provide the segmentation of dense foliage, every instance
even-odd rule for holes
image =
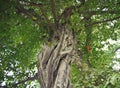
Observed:
[[[87,0],[83,6],[78,6],[85,0],[55,0],[56,10],[56,12],[58,16],[68,8],[73,6],[75,8],[72,10],[72,14],[69,18],[69,21],[67,25],[68,28],[74,30],[76,34],[77,44],[77,48],[81,51],[83,55],[82,62],[82,68],[81,66],[77,66],[76,63],[72,63],[71,77],[72,83],[74,88],[119,88],[120,86],[120,81],[119,72],[113,71],[112,66],[112,62],[114,54],[114,50],[116,49],[116,45],[110,44],[109,39],[117,41],[120,37],[120,18],[120,1],[118,0]],[[44,17],[44,11],[49,20],[52,24],[54,20],[54,18],[52,15],[51,7],[50,2],[53,0],[20,0],[23,6],[25,10],[23,12],[18,9],[19,5],[18,2],[19,0],[1,0],[0,3],[0,59],[0,86],[12,86],[21,81],[33,76],[37,73],[37,54],[39,53],[41,45],[45,42],[49,43],[49,38],[51,37],[49,29],[49,28],[45,26],[48,25]],[[29,1],[32,2],[39,3],[43,4],[44,9],[40,10],[39,11],[39,7],[25,4],[21,1],[28,3]],[[24,88],[29,85],[32,81],[29,81],[16,86]],[[63,16],[61,20],[60,19],[61,24],[65,22],[64,17],[66,16]],[[107,50],[104,49],[105,46],[108,46]],[[86,49],[87,46],[89,46],[90,50]]]

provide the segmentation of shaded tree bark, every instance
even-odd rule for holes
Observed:
[[[53,46],[43,45],[41,52],[38,56],[39,65],[38,72],[39,77],[41,86],[41,88],[72,88],[70,80],[70,64],[73,58],[75,58],[72,56],[78,55],[74,52],[76,52],[75,47],[75,41],[74,37],[73,32],[65,27],[60,27],[62,28],[58,30],[61,30],[61,33],[60,38],[58,42],[58,43]]]

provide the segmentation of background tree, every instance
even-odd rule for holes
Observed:
[[[0,74],[1,87],[10,87],[11,86],[26,87],[30,82],[25,83],[26,81],[38,79],[39,80],[42,88],[71,88],[70,79],[69,74],[70,76],[70,65],[71,61],[77,60],[78,64],[81,64],[80,60],[83,56],[82,61],[83,63],[82,68],[85,69],[85,65],[92,68],[101,65],[105,65],[104,60],[104,54],[105,52],[101,49],[105,46],[100,43],[109,39],[117,40],[117,35],[120,33],[119,28],[119,22],[120,14],[119,16],[120,4],[119,0],[70,0],[72,1],[64,0],[18,0],[12,1],[5,0],[0,2],[0,17],[1,15],[0,30],[0,61],[1,69],[0,67],[1,76]],[[41,48],[41,52],[38,56],[38,60],[36,60],[36,56]],[[7,83],[3,86],[3,81]],[[38,71],[35,70],[35,67],[37,67]],[[98,85],[99,83],[93,84]]]

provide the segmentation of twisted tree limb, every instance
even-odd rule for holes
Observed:
[[[70,77],[70,64],[72,60],[76,58],[77,57],[73,57],[76,55],[75,52],[75,45],[74,36],[70,30],[64,27],[63,27],[59,30],[63,30],[61,32],[60,39],[57,44],[53,45],[54,46],[43,45],[41,52],[38,56],[39,66],[38,70],[39,78],[41,81],[41,88],[71,88]]]

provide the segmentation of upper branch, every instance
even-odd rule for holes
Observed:
[[[23,13],[25,15],[30,18],[33,18],[34,17],[33,21],[34,20],[43,20],[43,18],[37,14],[34,10],[35,9],[25,9],[23,5],[22,7],[22,5],[18,0],[18,4],[16,8],[17,9],[19,13]]]
[[[115,17],[113,18],[100,21],[98,21],[88,24],[87,26],[93,25],[101,23],[104,23],[110,21],[116,20],[120,19],[120,16]]]
[[[50,20],[48,19],[48,17],[45,12],[44,8],[43,8],[43,4],[42,3],[35,3],[35,2],[31,2],[31,1],[23,1],[23,0],[19,0],[18,2],[19,2],[19,6],[16,8],[19,9],[20,11],[31,18],[31,16],[34,16],[35,15],[36,16],[36,20],[38,20],[38,21],[44,21],[45,20],[49,27],[51,27],[51,23]],[[25,5],[25,6],[36,6],[40,8],[40,11],[41,11],[43,18],[36,13],[35,12],[33,8],[31,12],[25,9],[22,5]],[[21,4],[20,1],[23,2],[22,5]],[[39,18],[42,18],[42,19],[39,19]],[[44,18],[44,19],[43,18]]]
[[[32,81],[38,79],[38,73],[37,73],[32,77],[28,77],[28,78],[17,83],[15,83],[11,86],[16,86],[20,84],[23,84],[28,81]]]
[[[50,0],[51,4],[51,8],[53,15],[54,21],[56,26],[56,28],[58,23],[57,22],[57,18],[55,6],[55,0]]]
[[[120,48],[120,46],[118,47],[113,51],[114,53],[118,51]]]
[[[78,11],[79,14],[88,14],[97,15],[109,13],[110,14],[119,14],[119,10],[115,11],[116,10],[109,10],[105,11],[99,10],[101,11]]]
[[[31,81],[39,79],[38,78],[38,73],[37,73],[32,77],[28,77],[27,79],[19,81],[18,83],[13,83],[12,82],[11,87],[15,87],[16,88],[16,86],[20,85],[18,84],[23,84],[28,81]],[[0,88],[8,88],[10,86],[5,85],[7,86],[1,86],[0,84]]]
[[[32,6],[43,6],[43,4],[41,3],[37,3],[29,1],[23,0],[25,1],[22,0],[18,0],[25,3],[22,3],[27,6],[27,5]]]
[[[78,9],[85,4],[87,0],[81,0],[81,4],[79,5],[75,5],[68,7],[66,7],[58,18],[58,22],[59,21],[62,19],[68,20],[73,13],[74,10],[77,9]]]

